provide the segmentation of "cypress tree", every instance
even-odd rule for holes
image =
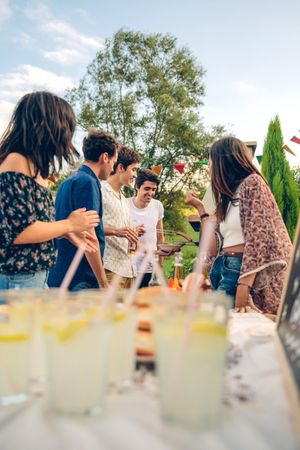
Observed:
[[[298,187],[293,176],[283,148],[283,139],[279,117],[277,115],[270,122],[267,135],[264,143],[262,165],[261,164],[262,172],[267,180],[277,203],[290,236],[293,239],[299,212],[299,196]]]

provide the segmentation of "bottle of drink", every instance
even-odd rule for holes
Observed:
[[[161,284],[153,267],[152,275],[150,280],[148,286],[160,286]],[[159,264],[159,259],[158,255],[155,255],[154,258],[157,264]]]
[[[183,255],[181,252],[177,252],[175,255],[174,260],[174,280],[177,279],[179,283],[179,281],[184,279],[183,266]]]

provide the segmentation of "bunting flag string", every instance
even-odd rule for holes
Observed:
[[[291,141],[295,143],[300,144],[300,139],[298,137],[294,136],[291,138]]]
[[[181,175],[183,173],[186,163],[174,163],[173,165],[174,169],[178,171]]]
[[[161,165],[153,165],[151,168],[151,169],[155,174],[156,172],[156,174],[159,178],[163,169],[163,166]]]
[[[284,144],[283,149],[285,150],[294,156],[296,156],[295,152],[291,149],[290,145]],[[294,135],[290,140],[290,142],[292,142],[296,144],[299,144],[300,146],[300,138]]]
[[[295,154],[288,145],[285,144],[283,147],[283,149],[284,149],[288,152],[294,156],[297,156]]]

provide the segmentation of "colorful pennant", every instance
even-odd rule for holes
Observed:
[[[289,146],[285,144],[283,147],[283,149],[284,149],[291,154],[295,156],[296,156],[294,152],[291,150]]]
[[[162,165],[153,165],[151,168],[152,171],[159,177],[161,174],[163,167]]]
[[[291,138],[291,141],[295,143],[300,144],[300,139],[298,137],[294,136]]]
[[[181,174],[183,173],[186,163],[174,163],[173,165],[174,169],[175,169]]]

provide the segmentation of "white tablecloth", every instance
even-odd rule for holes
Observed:
[[[199,433],[194,433],[165,424],[161,420],[159,416],[158,387],[156,378],[150,374],[146,376],[143,382],[135,384],[133,388],[124,393],[112,393],[107,397],[105,414],[101,417],[74,418],[50,415],[46,410],[44,397],[37,397],[27,405],[20,409],[7,409],[0,411],[0,450],[169,450],[187,450],[191,449],[218,450],[292,450],[300,449],[292,424],[291,412],[273,338],[275,324],[259,314],[233,315],[230,322],[230,340],[231,344],[229,366],[226,376],[226,387],[224,419],[222,423],[217,429]]]

